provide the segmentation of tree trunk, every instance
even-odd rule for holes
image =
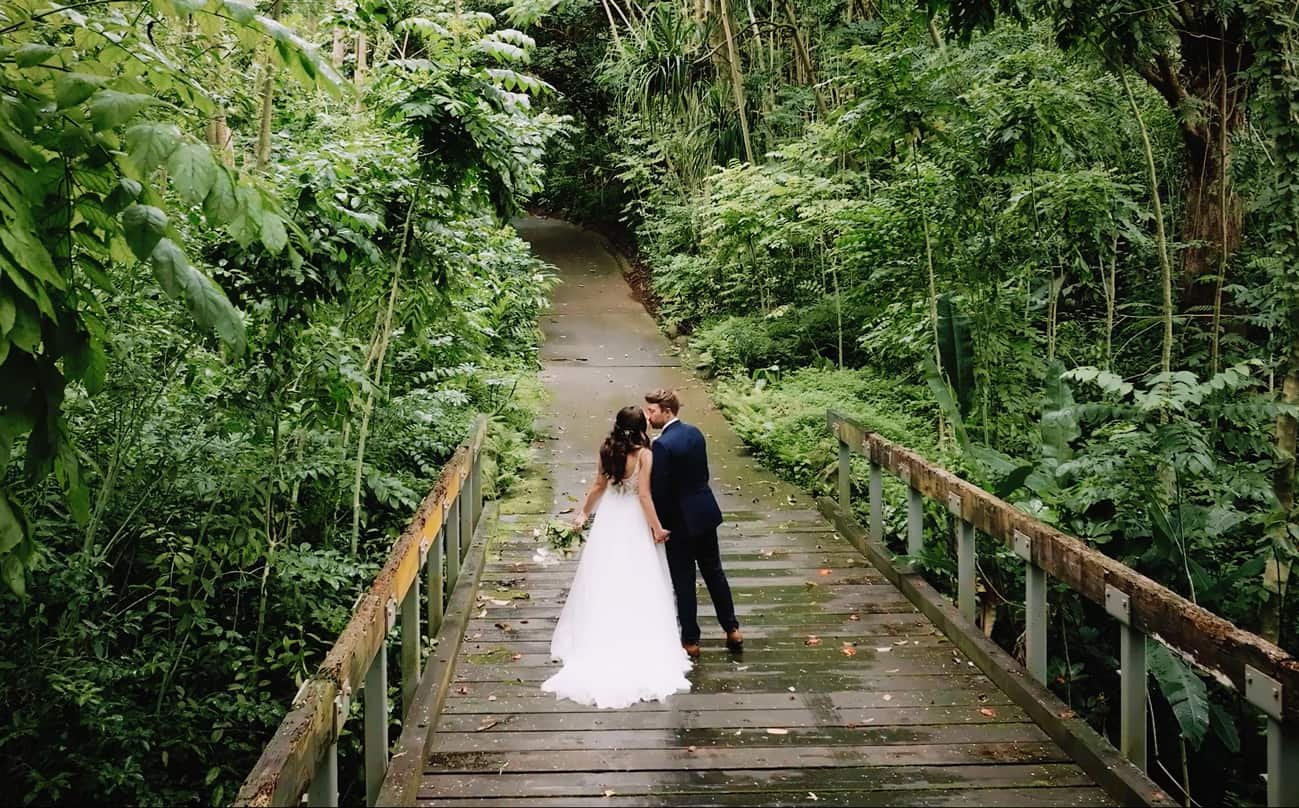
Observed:
[[[1182,302],[1184,311],[1194,308],[1203,311],[1214,304],[1217,278],[1227,258],[1239,248],[1243,224],[1243,206],[1230,181],[1230,134],[1240,122],[1229,121],[1224,132],[1219,115],[1215,112],[1204,126],[1193,132],[1184,130],[1185,157],[1184,216],[1181,235],[1187,246],[1182,257],[1183,287]]]
[[[268,164],[270,151],[270,133],[273,115],[274,73],[272,61],[268,55],[264,63],[266,71],[266,75],[263,87],[258,139],[256,151],[256,165],[259,170],[263,168]],[[271,19],[279,19],[282,7],[282,0],[275,0],[270,12]]]
[[[756,164],[755,156],[748,123],[745,93],[739,55],[733,35],[729,9],[725,0],[719,0],[719,15],[721,19],[725,39],[733,91],[741,134],[747,162]]]

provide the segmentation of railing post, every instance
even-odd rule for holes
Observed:
[[[388,726],[389,722],[387,692],[388,677],[387,670],[387,657],[388,643],[386,635],[366,675],[364,687],[364,734],[363,739],[366,798],[368,807],[375,805],[386,770],[388,759]],[[389,630],[395,621],[396,603],[390,601],[386,608],[387,625]]]
[[[908,508],[907,537],[907,554],[911,556],[919,556],[923,550],[923,498],[920,492],[911,486],[911,475],[909,466],[903,465],[900,469],[900,474],[903,480],[907,484]]]
[[[1026,666],[1033,678],[1041,684],[1047,684],[1047,626],[1048,618],[1047,580],[1045,571],[1033,562],[1031,539],[1019,531],[1013,531],[1014,550],[1025,562],[1025,594],[1026,616],[1025,655]]]
[[[869,468],[869,537],[876,542],[882,541],[882,520],[883,500],[882,469],[880,465],[872,461]]]
[[[473,537],[475,527],[474,522],[474,507],[470,490],[472,486],[471,479],[472,473],[465,480],[458,497],[461,524],[460,537],[460,548],[459,561],[463,561],[466,556]]]
[[[445,523],[433,541],[426,566],[427,574],[427,616],[426,625],[430,642],[436,638],[442,624],[444,610],[443,549],[447,534],[447,527]]]
[[[481,447],[473,456],[471,485],[473,514],[472,523],[473,529],[476,530],[483,510],[482,478],[482,460]]]
[[[1267,715],[1268,731],[1267,764],[1267,806],[1290,806],[1299,805],[1299,738],[1283,724],[1283,691],[1281,683],[1251,666],[1247,665],[1245,669],[1245,699]]]
[[[1120,712],[1121,716],[1120,737],[1120,752],[1131,762],[1145,772],[1147,764],[1146,737],[1147,672],[1146,640],[1143,634],[1132,625],[1129,595],[1108,584],[1105,591],[1105,603],[1107,612],[1121,623],[1120,672]]]
[[[338,781],[338,739],[350,707],[349,692],[345,690],[336,694],[333,705],[334,710],[332,732],[332,740],[325,752],[324,756],[318,763],[308,787],[307,796],[307,804],[313,808],[337,808],[339,800]]]
[[[448,591],[453,590],[458,580],[461,556],[460,550],[461,542],[461,528],[460,509],[461,501],[458,496],[449,506],[445,517],[446,533],[446,545],[445,549],[446,567],[446,582]]]
[[[401,715],[405,716],[411,708],[420,677],[420,648],[421,644],[419,606],[420,577],[417,572],[401,605],[401,618]],[[426,550],[421,550],[421,559],[426,560]]]
[[[957,604],[961,614],[972,622],[976,619],[977,598],[976,585],[976,551],[977,543],[973,524],[964,519],[961,512],[961,499],[959,493],[953,492],[948,494],[948,508],[956,520],[957,532],[958,586]]]
[[[850,448],[846,442],[838,440],[838,493],[840,510],[847,516],[851,513],[851,479]]]

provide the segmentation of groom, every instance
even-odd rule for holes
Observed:
[[[710,477],[704,436],[698,428],[678,420],[679,401],[674,391],[658,390],[645,395],[645,412],[650,425],[662,431],[652,445],[651,493],[654,506],[667,533],[666,553],[676,598],[682,645],[691,658],[700,656],[700,628],[697,621],[696,564],[705,581],[729,649],[739,653],[743,644],[728,582],[721,565],[717,528],[724,521],[719,506],[709,486]]]

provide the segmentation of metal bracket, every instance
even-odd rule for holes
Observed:
[[[898,469],[898,474],[901,479],[909,485],[912,478],[911,469],[909,464],[901,464]]]
[[[1129,595],[1107,583],[1105,591],[1105,606],[1107,613],[1125,625],[1131,625],[1131,611]]]
[[[386,627],[390,632],[396,623],[398,605],[396,599],[390,597],[387,602],[385,607],[386,621]]]
[[[449,500],[444,500],[443,503],[443,508],[444,516],[449,512],[452,506],[452,502]]]
[[[1017,556],[1027,562],[1032,562],[1032,542],[1031,538],[1020,531],[1016,530],[1013,533],[1013,550]]]
[[[1271,718],[1277,721],[1282,721],[1282,698],[1283,690],[1280,682],[1251,666],[1245,665],[1245,697],[1247,701]]]
[[[334,700],[334,733],[336,738],[340,733],[347,717],[350,707],[350,687],[345,685],[343,689],[339,691]]]
[[[431,544],[429,538],[425,538],[421,540],[419,547],[419,565],[422,567],[427,562],[429,551]]]
[[[960,518],[962,511],[961,495],[957,492],[949,492],[947,495],[947,506],[949,511]]]

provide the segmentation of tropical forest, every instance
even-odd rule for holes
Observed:
[[[628,284],[678,362],[701,383],[752,459],[810,498],[852,493],[852,519],[871,520],[872,461],[853,455],[844,480],[827,412],[838,412],[1285,653],[1299,683],[1299,606],[1289,586],[1299,551],[1299,5],[1286,0],[73,0],[0,0],[0,676],[0,761],[5,803],[230,804],[444,469],[482,416],[481,497],[499,501],[527,488],[547,437],[542,328],[562,273],[530,249],[519,222],[560,219],[585,228],[622,258]],[[1148,774],[1171,805],[1266,805],[1269,743],[1290,751],[1240,689],[1151,637],[1147,645]],[[1046,690],[1101,737],[1120,743],[1119,644],[1106,608],[1055,581],[1048,593]],[[980,534],[973,632],[1022,664],[1026,658],[1025,561],[1002,542]],[[884,543],[939,593],[958,592],[955,521],[941,502],[924,504],[922,547],[909,549],[905,480],[884,478]],[[338,804],[375,804],[356,776],[364,755],[357,723],[338,734]]]

